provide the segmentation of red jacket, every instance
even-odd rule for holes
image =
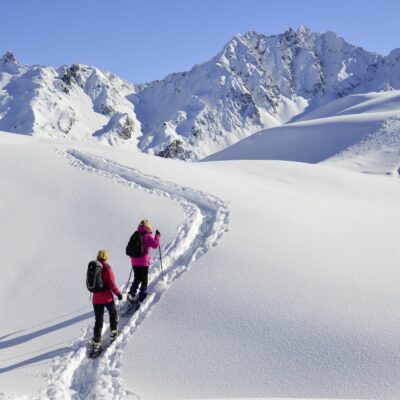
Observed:
[[[103,304],[111,302],[114,300],[113,293],[117,296],[121,293],[120,292],[115,282],[115,278],[114,274],[110,265],[103,261],[100,261],[103,266],[102,275],[102,281],[106,288],[104,291],[93,293],[92,302],[94,304]]]
[[[142,257],[135,258],[131,256],[131,266],[138,266],[149,267],[150,263],[150,251],[149,253],[150,248],[154,248],[154,249],[158,248],[159,244],[160,235],[158,232],[153,239],[151,229],[146,227],[142,225],[139,225],[137,230],[141,233],[144,233],[143,238],[143,242],[144,252]]]

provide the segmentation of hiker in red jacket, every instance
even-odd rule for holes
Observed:
[[[102,274],[102,281],[105,288],[103,291],[94,293],[92,301],[94,309],[95,317],[94,335],[93,336],[92,344],[94,348],[99,348],[101,344],[101,336],[103,324],[104,308],[108,309],[110,321],[110,340],[113,341],[118,334],[117,325],[118,327],[118,314],[115,306],[113,294],[117,296],[119,300],[122,300],[122,296],[115,282],[115,277],[111,267],[107,262],[109,258],[109,254],[107,250],[99,250],[97,257],[97,260],[103,265]]]
[[[131,263],[134,273],[134,279],[127,297],[127,300],[132,303],[137,300],[140,304],[147,296],[148,274],[150,263],[150,248],[155,249],[159,247],[160,233],[157,229],[154,239],[152,236],[152,229],[149,220],[145,219],[140,222],[137,231],[142,234],[143,254],[141,257],[131,257]],[[140,284],[139,296],[136,300],[136,293],[139,287]]]

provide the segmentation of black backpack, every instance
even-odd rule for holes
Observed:
[[[126,247],[126,255],[135,258],[142,257],[144,253],[143,236],[147,232],[140,233],[139,231],[135,231],[129,240],[129,241]]]
[[[88,264],[86,284],[89,291],[93,293],[100,292],[105,290],[105,286],[102,280],[102,276],[103,264],[98,261],[92,261]]]

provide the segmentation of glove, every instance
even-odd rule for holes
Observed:
[[[121,301],[122,301],[123,297],[122,294],[118,294],[120,295],[117,295],[118,300]]]
[[[161,235],[158,229],[156,231],[156,235],[160,235],[161,237]]]

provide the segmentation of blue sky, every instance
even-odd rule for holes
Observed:
[[[207,60],[214,56],[235,33],[253,30],[266,34],[278,34],[290,27],[296,28],[302,24],[317,32],[334,31],[351,43],[369,50],[386,54],[394,48],[400,47],[400,1],[382,0],[371,6],[366,1],[350,0],[345,1],[239,0],[73,0],[66,1],[52,0],[0,0],[0,54],[11,49],[22,64],[40,64],[57,66],[77,62],[95,65],[101,69],[110,71],[132,82],[138,83],[162,78],[169,73],[190,69],[193,65]]]

